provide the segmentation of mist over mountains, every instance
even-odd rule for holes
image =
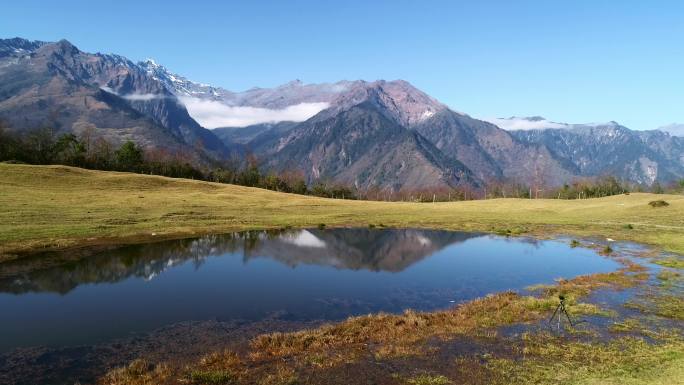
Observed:
[[[575,179],[610,175],[638,184],[666,183],[684,177],[684,138],[670,134],[678,132],[676,126],[649,131],[633,131],[615,122],[596,124],[557,123],[538,117],[480,120],[453,110],[405,81],[343,81],[319,84],[306,84],[298,80],[273,88],[254,88],[240,93],[192,81],[151,60],[135,63],[119,55],[84,53],[67,41],[48,43],[15,38],[0,41],[0,117],[9,131],[22,135],[47,125],[61,133],[81,133],[88,129],[115,143],[132,140],[146,147],[189,153],[198,162],[219,161],[254,154],[264,171],[295,171],[303,174],[309,184],[319,181],[342,184],[363,190],[408,191],[447,189],[461,186],[478,187],[494,181],[519,182],[527,185],[557,186]]]

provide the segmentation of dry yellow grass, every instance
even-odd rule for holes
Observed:
[[[366,226],[370,223],[382,223],[389,226],[451,229],[468,231],[521,232],[539,235],[550,234],[592,235],[648,243],[672,251],[684,253],[684,196],[672,195],[633,194],[586,200],[541,200],[511,199],[442,203],[402,203],[336,200],[279,193],[261,189],[188,180],[123,173],[94,171],[62,166],[39,166],[0,164],[0,255],[31,250],[123,241],[140,241],[164,237],[180,237],[215,232],[263,228],[316,226],[321,223],[331,226]],[[657,198],[669,201],[669,207],[653,208],[647,203]],[[633,229],[626,228],[625,224],[631,224]]]

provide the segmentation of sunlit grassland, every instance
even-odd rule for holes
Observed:
[[[236,230],[315,226],[322,223],[328,226],[367,226],[371,224],[399,227],[414,227],[493,232],[512,234],[599,236],[648,243],[670,251],[684,253],[684,196],[672,195],[633,194],[586,200],[558,200],[500,199],[460,202],[436,203],[384,202],[337,200],[281,193],[260,189],[189,180],[123,173],[93,171],[61,166],[39,166],[0,164],[0,253],[6,254],[30,250],[124,241],[141,241],[165,237],[179,237]],[[647,202],[662,198],[671,204],[666,207],[652,208]]]
[[[9,259],[16,252],[81,245],[144,241],[250,229],[321,226],[414,227],[493,232],[512,235],[599,237],[648,243],[668,251],[684,253],[684,196],[633,194],[581,201],[508,199],[443,203],[375,202],[323,199],[237,186],[133,174],[92,171],[60,166],[0,165],[0,253]],[[107,374],[100,382],[109,384],[214,383],[257,383],[292,384],[302,382],[308,374],[332,371],[351,362],[394,362],[431,357],[433,347],[428,341],[447,341],[455,337],[492,339],[500,326],[544,321],[556,306],[559,293],[567,296],[573,314],[608,316],[598,305],[581,301],[596,289],[616,289],[645,285],[649,275],[640,266],[625,262],[623,268],[615,272],[581,277],[531,288],[534,296],[500,292],[444,311],[365,315],[307,330],[259,335],[252,340],[246,353],[215,352],[179,368],[140,360]],[[544,334],[528,334],[510,341],[519,350],[507,355],[462,357],[452,365],[493,384],[559,383],[566,384],[677,384],[684,378],[684,347],[680,330],[675,334],[658,336],[659,330],[647,330],[637,319],[616,319],[609,331],[621,336],[608,342],[560,338]],[[682,305],[678,287],[682,257],[672,256],[656,260],[668,270],[659,271],[653,293],[627,305],[649,317],[663,317],[674,322],[681,320]],[[427,372],[423,373],[399,373],[389,382],[400,384],[448,384],[452,373]],[[653,209],[648,202],[663,199],[670,205]],[[629,333],[645,335],[656,343],[647,343]]]

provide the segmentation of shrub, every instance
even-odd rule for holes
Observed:
[[[663,200],[654,200],[656,201],[651,201],[648,203],[651,207],[655,208],[660,207],[664,207],[669,206],[669,203]]]

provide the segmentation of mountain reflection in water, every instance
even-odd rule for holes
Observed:
[[[519,290],[536,283],[552,282],[554,278],[615,270],[617,264],[592,250],[570,247],[567,243],[454,232],[404,229],[310,229],[285,231],[255,231],[127,246],[94,252],[81,250],[47,254],[0,264],[0,352],[27,346],[70,346],[110,341],[185,321],[228,320],[245,324],[275,318],[291,321],[338,320],[349,316],[381,311],[400,312],[406,309],[433,310],[502,290]]]
[[[197,269],[210,257],[231,253],[241,252],[245,263],[254,258],[271,258],[292,267],[303,264],[329,266],[341,269],[399,272],[437,251],[451,244],[462,242],[480,234],[427,230],[405,229],[382,230],[362,229],[341,229],[329,230],[308,229],[294,230],[250,231],[127,246],[76,259],[67,252],[47,254],[0,265],[0,291],[17,294],[31,292],[53,292],[65,294],[82,284],[103,283],[115,283],[131,277],[138,277],[151,280],[168,269],[191,261]]]

